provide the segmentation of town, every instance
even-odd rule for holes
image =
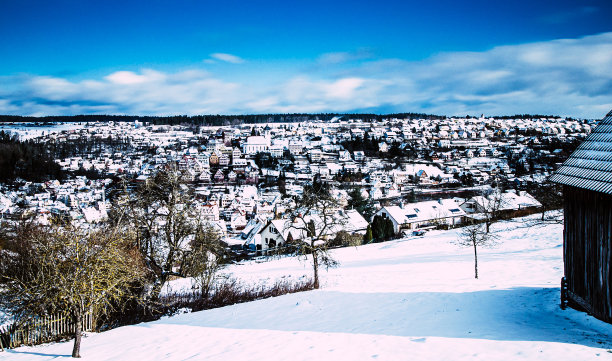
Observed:
[[[497,195],[499,212],[518,215],[560,207],[551,197],[555,189],[547,187],[546,179],[571,153],[597,123],[590,120],[524,117],[489,118],[485,117],[447,118],[443,120],[386,118],[373,122],[338,115],[329,121],[312,120],[290,123],[238,124],[233,126],[154,125],[144,121],[75,123],[62,130],[37,131],[36,127],[21,127],[20,138],[57,145],[76,144],[66,156],[55,161],[74,176],[61,180],[51,179],[40,183],[19,181],[0,187],[0,214],[3,219],[35,218],[42,223],[48,223],[51,217],[60,215],[81,224],[94,224],[105,219],[112,204],[112,190],[118,179],[127,179],[133,184],[143,183],[159,169],[173,165],[195,192],[200,218],[211,225],[227,245],[246,254],[259,255],[286,243],[289,233],[282,229],[287,212],[295,207],[295,197],[301,194],[304,185],[317,181],[327,184],[348,221],[344,228],[348,233],[363,235],[376,215],[392,220],[394,236],[421,234],[429,229],[455,227],[469,218],[482,217],[491,198]]]

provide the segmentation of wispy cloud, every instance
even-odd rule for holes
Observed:
[[[373,57],[373,53],[366,49],[361,49],[354,52],[335,52],[327,53],[323,54],[318,57],[317,62],[322,65],[326,65],[339,64],[371,58]]]
[[[381,61],[369,64],[364,70],[379,76],[386,73],[386,77],[395,79],[396,93],[395,103],[401,107],[417,108],[423,111],[447,114],[476,113],[503,114],[522,112],[572,115],[590,117],[601,117],[612,108],[612,32],[578,39],[567,39],[511,46],[500,46],[485,52],[461,52],[441,54],[425,61],[414,63]]]
[[[244,59],[241,58],[235,55],[230,54],[226,53],[214,53],[209,56],[212,58],[207,60],[216,60],[229,63],[236,64],[244,63]]]
[[[119,71],[96,79],[73,80],[69,78],[32,75],[0,78],[0,113],[29,115],[102,113],[111,114],[231,114],[285,112],[350,112],[354,111],[397,112],[409,111],[453,115],[540,113],[600,118],[612,108],[612,32],[588,37],[498,47],[482,52],[459,52],[443,53],[421,61],[363,58],[356,62],[346,61],[353,58],[346,53],[326,54],[312,61],[312,66],[307,73],[296,67],[284,81],[270,81],[247,63],[232,74],[235,80],[244,74],[245,81],[223,79],[223,75],[196,69],[173,72],[145,69],[138,71]],[[319,66],[322,61],[333,62],[336,67],[333,73]],[[240,61],[230,56],[212,56],[217,61]]]

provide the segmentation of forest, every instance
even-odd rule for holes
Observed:
[[[90,179],[102,178],[103,174],[95,170],[79,169],[71,172],[62,169],[60,165],[54,160],[71,157],[100,156],[104,153],[126,152],[133,149],[128,139],[117,137],[97,138],[89,139],[85,138],[71,139],[61,142],[48,142],[32,140],[22,141],[15,136],[0,130],[0,182],[11,182],[19,178],[27,181],[40,182],[52,179],[62,180],[69,175],[83,175]]]
[[[113,115],[102,114],[96,115],[50,116],[38,117],[11,115],[0,115],[0,123],[23,122],[43,123],[66,122],[106,122],[110,121],[121,122],[129,122],[137,120],[158,125],[189,125],[214,126],[248,124],[287,122],[301,122],[312,120],[330,121],[335,117],[350,119],[361,119],[365,121],[380,121],[391,118],[404,119],[419,119],[438,120],[447,119],[447,116],[421,113],[406,112],[404,113],[381,114],[361,113],[323,113],[307,114],[303,113],[287,114],[258,114],[236,115],[199,115],[189,116],[185,115],[163,116]],[[559,119],[560,116],[532,114],[518,114],[514,115],[493,116],[498,119],[529,119],[550,118]],[[466,114],[465,118],[469,119],[474,117]]]
[[[446,119],[446,116],[432,115],[418,113],[376,114],[349,114],[327,113],[320,113],[318,114],[263,114],[241,115],[201,115],[189,116],[185,115],[165,116],[108,115],[90,115],[56,116],[33,117],[9,115],[0,115],[0,123],[23,122],[43,123],[66,122],[107,122],[111,121],[120,122],[129,122],[137,120],[158,125],[183,125],[216,126],[265,123],[302,122],[318,119],[322,121],[329,121],[336,117],[344,117],[348,119],[354,118],[369,121],[380,121],[387,118],[434,119]]]
[[[0,182],[9,182],[19,178],[29,181],[38,182],[44,181],[50,179],[64,179],[64,174],[60,166],[55,162],[53,157],[44,144],[31,141],[20,142],[17,137],[0,130]]]

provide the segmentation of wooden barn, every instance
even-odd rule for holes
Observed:
[[[612,323],[612,148],[612,110],[559,169],[553,175],[550,180],[563,185],[564,203],[564,277],[562,293],[562,304],[565,297],[571,307],[582,309],[602,320]]]

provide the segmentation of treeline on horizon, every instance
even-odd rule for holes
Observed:
[[[315,114],[298,113],[294,114],[260,114],[238,115],[201,115],[189,116],[185,115],[167,116],[110,115],[84,115],[62,116],[48,116],[38,117],[7,115],[0,115],[0,122],[39,122],[43,123],[64,122],[107,122],[111,121],[118,122],[131,122],[137,120],[158,125],[184,125],[214,126],[267,123],[302,122],[310,120],[330,121],[335,117],[339,117],[361,119],[367,121],[379,121],[391,117],[400,118],[423,119],[446,119],[446,116],[431,115],[418,113],[403,113],[382,115],[378,114],[360,114],[320,113]]]
[[[108,115],[84,115],[62,116],[46,116],[40,117],[9,115],[0,115],[0,123],[25,122],[44,123],[65,122],[132,122],[136,120],[157,125],[186,125],[209,126],[221,126],[247,124],[270,123],[301,122],[312,120],[330,121],[335,117],[343,117],[347,119],[360,119],[364,121],[380,121],[391,118],[406,119],[417,119],[440,120],[448,119],[448,116],[418,113],[369,114],[365,113],[322,113],[312,114],[301,113],[297,114],[263,114],[241,115],[201,115],[189,116],[185,115],[167,116]],[[495,116],[495,118],[504,119],[560,118],[559,116],[530,114],[518,114],[510,116]],[[466,114],[465,118],[477,118]]]

